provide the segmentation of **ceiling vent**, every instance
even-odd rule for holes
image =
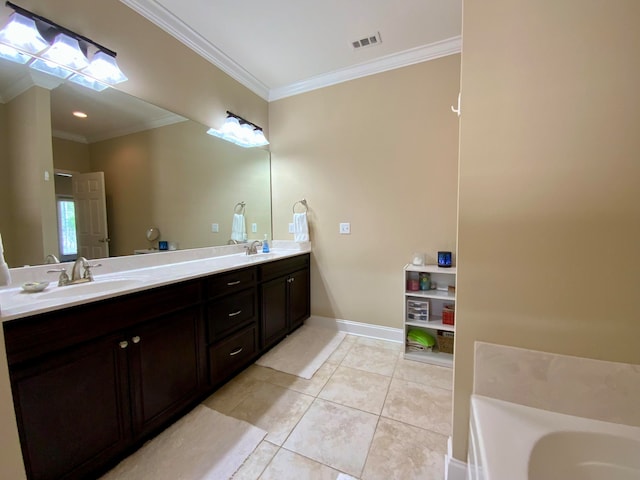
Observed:
[[[351,43],[354,50],[356,50],[367,47],[378,45],[381,43],[380,33],[376,32],[375,34],[362,38]]]

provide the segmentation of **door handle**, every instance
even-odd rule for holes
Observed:
[[[241,283],[238,279],[238,281],[229,282],[228,281],[227,286],[232,286],[240,284]]]
[[[228,314],[228,317],[234,317],[238,315],[242,312],[242,310],[238,310],[238,311],[231,313]]]
[[[98,242],[103,243],[108,243],[110,242],[110,238],[105,238],[103,239],[99,239]]]
[[[238,348],[238,349],[234,351],[229,354],[230,356],[234,356],[242,352],[243,348],[242,347]]]

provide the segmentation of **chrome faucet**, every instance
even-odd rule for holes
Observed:
[[[90,265],[85,257],[78,257],[74,263],[71,274],[71,283],[76,283],[89,282],[93,281],[93,275],[91,270],[92,268],[101,266],[101,264]]]
[[[245,246],[246,251],[246,255],[250,255],[257,254],[257,246],[261,246],[262,242],[257,240],[253,240],[248,246]]]
[[[73,284],[84,283],[93,281],[92,268],[101,266],[101,264],[90,265],[86,258],[80,256],[74,263],[71,270],[71,279],[64,268],[51,270],[48,270],[47,273],[60,273],[58,282],[58,286],[73,285]]]
[[[60,263],[59,259],[54,255],[52,254],[48,254],[45,258],[45,264],[56,264]]]

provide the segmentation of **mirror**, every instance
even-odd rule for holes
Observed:
[[[229,244],[236,205],[244,201],[246,229],[249,239],[262,239],[266,233],[272,239],[270,157],[268,150],[242,148],[205,133],[208,127],[171,113],[113,89],[97,92],[69,83],[62,83],[44,94],[50,96],[53,169],[63,175],[104,171],[109,256],[131,255],[136,251],[158,248],[158,241],[169,242],[174,248],[183,249]],[[22,182],[15,182],[17,167],[10,148],[1,147],[14,134],[8,129],[15,121],[15,102],[21,95],[7,101],[7,93],[28,75],[35,79],[29,68],[0,59],[0,176],[5,178],[0,183],[0,231],[4,238],[6,259],[11,267],[42,264],[47,253],[55,253],[38,248],[43,242],[34,240],[32,251],[13,256],[11,252],[26,248],[25,234],[11,236],[13,232],[23,232]],[[58,238],[57,226],[43,220],[41,225],[31,226],[38,236]],[[56,190],[51,201],[55,203],[55,193],[63,196],[69,182],[55,175]],[[148,240],[147,230],[157,228],[161,235]],[[89,116],[83,120],[72,116],[72,111],[83,111]]]

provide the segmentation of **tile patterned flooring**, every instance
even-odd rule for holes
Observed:
[[[403,479],[440,480],[444,478],[444,456],[451,429],[452,389],[452,370],[403,359],[401,344],[347,335],[341,344],[309,381],[304,379],[253,364],[202,403],[227,415],[246,421],[268,432],[266,437],[235,475],[233,480],[382,480]]]

